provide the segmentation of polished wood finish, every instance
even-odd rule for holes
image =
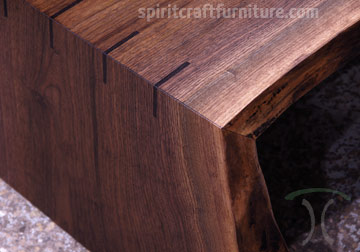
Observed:
[[[257,158],[255,139],[289,106],[343,64],[359,53],[359,34],[360,4],[358,0],[278,1],[267,1],[266,5],[273,7],[319,7],[320,19],[195,19],[177,20],[159,19],[149,23],[138,17],[138,7],[152,7],[158,3],[167,5],[167,1],[94,0],[72,1],[17,0],[3,1],[0,34],[1,35],[0,74],[0,176],[92,251],[204,251],[209,252],[288,251],[273,216],[266,186]],[[180,6],[201,6],[206,1],[170,1]],[[229,7],[239,6],[238,1],[225,1]]]
[[[285,110],[313,88],[351,60],[360,56],[360,24],[359,22],[347,29],[319,50],[315,52],[278,80],[270,87],[255,99],[234,118],[225,128],[231,131],[237,132],[240,134],[255,138],[259,137]]]
[[[151,23],[139,18],[138,8],[155,7],[158,3],[162,8],[168,4],[193,8],[205,6],[210,1],[150,1],[130,0],[124,1],[82,0],[75,6],[55,18],[57,21],[101,50],[106,50],[136,30],[140,34],[122,46],[111,52],[110,56],[140,75],[154,85],[184,62],[192,63],[188,68],[164,84],[161,89],[190,108],[220,127],[224,127],[244,135],[257,135],[264,123],[270,124],[274,115],[266,116],[265,121],[257,117],[255,121],[262,124],[244,130],[244,110],[254,110],[259,105],[257,101],[261,99],[282,81],[284,89],[291,89],[292,83],[295,87],[299,81],[290,82],[285,88],[286,79],[280,80],[295,70],[299,65],[312,56],[308,64],[314,63],[323,64],[322,53],[317,53],[338,37],[340,46],[346,44],[337,55],[331,54],[337,64],[347,59],[348,48],[360,43],[353,34],[353,42],[346,42],[343,32],[358,24],[360,17],[360,2],[356,0],[315,0],[295,1],[277,0],[265,1],[255,0],[250,3],[261,7],[282,8],[288,11],[292,8],[318,8],[319,18],[289,19],[272,18],[268,19],[224,19],[209,18],[205,19],[153,19]],[[228,7],[247,7],[249,2],[228,0],[211,2],[215,5],[221,3]],[[331,74],[334,70],[325,71],[321,79],[314,75],[320,69],[310,69],[307,78],[312,79],[317,78],[315,85]],[[53,13],[40,0],[27,0],[49,16]],[[269,106],[278,106],[275,98],[274,105],[271,100]],[[283,111],[289,104],[285,104],[279,111]],[[279,97],[291,95],[280,93]],[[318,68],[325,68],[318,64]]]

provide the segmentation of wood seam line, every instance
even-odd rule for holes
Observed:
[[[8,0],[3,0],[4,13],[4,17],[8,17],[7,1]]]
[[[49,28],[50,46],[53,50],[54,48],[54,44],[53,37],[54,39],[53,32],[53,20],[68,10],[72,8],[84,0],[77,0],[72,3],[68,5],[62,9],[60,10],[50,17],[49,22]],[[5,1],[7,0],[3,0]]]
[[[68,10],[72,8],[84,0],[77,0],[73,2],[57,12],[53,15],[52,14],[51,18],[54,19],[56,18]]]
[[[185,62],[176,69],[173,71],[168,75],[155,84],[153,88],[153,116],[156,117],[157,117],[157,107],[158,103],[157,92],[159,87],[166,82],[179,73],[191,64],[189,62]]]
[[[127,37],[117,43],[108,49],[103,52],[103,81],[106,85],[107,81],[107,55],[134,37],[140,33],[137,31],[136,31],[132,33]]]
[[[53,36],[54,38],[53,33],[53,19],[50,18],[49,21],[49,30],[50,44],[50,48],[53,49],[54,49],[54,41]]]

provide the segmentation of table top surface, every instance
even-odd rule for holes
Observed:
[[[68,0],[26,0],[31,4],[101,50],[109,52],[109,56],[126,66],[182,103],[220,127],[226,127],[238,114],[255,101],[257,97],[268,89],[288,72],[343,32],[359,22],[360,18],[360,0],[274,0],[264,1],[260,0],[244,1],[225,0],[221,1],[161,0],[142,1],[138,0],[84,0],[80,1]],[[167,14],[162,18],[140,17],[147,8],[170,7],[183,8],[206,8],[206,19],[202,11],[202,18],[168,18]],[[317,8],[317,18],[260,18],[260,10],[255,14],[254,7],[283,9],[288,14],[295,8]],[[252,18],[246,18],[244,12],[235,12],[235,18],[226,18],[221,14],[220,18],[216,18],[218,4],[223,4],[227,8],[252,8]],[[215,8],[212,17],[210,4]],[[121,46],[111,48],[120,42]]]

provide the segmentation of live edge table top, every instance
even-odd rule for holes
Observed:
[[[268,0],[237,1],[229,0],[218,1],[166,0],[150,0],[146,1],[132,0],[26,0],[32,5],[120,63],[139,75],[160,90],[166,93],[221,128],[225,128],[243,135],[257,136],[290,105],[335,70],[344,60],[356,55],[359,42],[360,1],[356,0]],[[174,6],[181,8],[190,8],[203,7],[207,4],[217,5],[222,3],[224,8],[246,8],[250,5],[265,8],[284,8],[286,12],[293,8],[317,8],[318,18],[213,18],[209,15],[205,18],[153,18],[149,21],[145,18],[140,18],[139,9]]]

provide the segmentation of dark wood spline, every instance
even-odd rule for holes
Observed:
[[[132,33],[127,37],[117,43],[108,49],[103,53],[108,54],[128,41],[140,33],[137,31],[136,31]]]
[[[62,9],[60,10],[50,17],[49,22],[49,28],[50,46],[53,50],[54,49],[53,32],[53,19],[57,18],[57,17],[73,7],[78,4],[84,0],[76,0],[76,1],[68,5]],[[7,1],[5,0],[4,0],[5,2]]]
[[[54,45],[53,32],[53,19],[50,18],[49,21],[49,36],[50,44],[50,48],[54,49]]]
[[[4,14],[5,17],[8,17],[7,4],[7,0],[3,0]]]
[[[104,51],[103,56],[103,82],[106,83],[107,83],[107,55],[117,48],[119,47],[134,37],[140,33],[137,31],[136,31],[132,33],[127,37],[123,39],[108,49]]]
[[[157,115],[157,91],[158,87],[159,87],[166,82],[179,73],[191,64],[189,62],[185,62],[172,72],[164,78],[154,85],[153,92],[153,114],[155,118]]]
[[[72,3],[68,5],[50,17],[53,19],[54,19],[62,14],[76,5],[83,1],[84,0],[77,0]]]
[[[154,85],[157,89],[159,87],[166,82],[179,73],[191,64],[189,62],[185,62],[176,69],[173,71],[168,75],[164,78]]]

